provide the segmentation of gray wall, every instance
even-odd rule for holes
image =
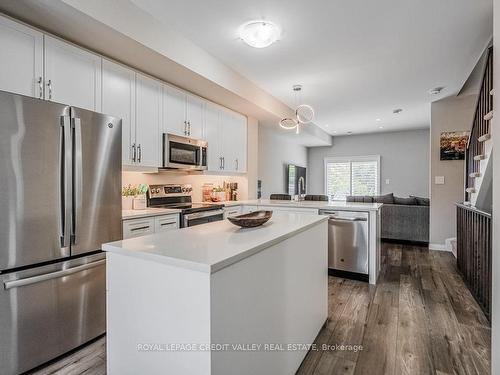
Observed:
[[[303,167],[307,167],[307,148],[303,146],[294,143],[279,134],[285,130],[274,129],[265,126],[259,126],[258,139],[259,137],[258,173],[259,179],[262,180],[262,198],[268,198],[271,193],[287,193],[286,178],[286,164],[295,164]]]
[[[431,103],[431,195],[430,224],[430,246],[435,249],[443,248],[447,239],[456,237],[456,214],[455,203],[463,201],[464,197],[464,161],[440,161],[440,132],[470,130],[472,123],[477,95],[470,95],[447,98]],[[435,176],[445,176],[445,185],[435,185]]]
[[[308,193],[315,194],[324,194],[324,157],[381,155],[381,178],[380,185],[382,194],[393,192],[397,196],[415,195],[425,197],[429,197],[429,129],[418,130],[333,137],[333,147],[319,147],[309,148],[308,153],[309,168],[308,177]],[[387,186],[386,179],[391,180]]]

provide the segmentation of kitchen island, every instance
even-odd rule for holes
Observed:
[[[236,228],[226,220],[203,225],[116,242],[102,245],[107,254],[107,365],[109,374],[244,374],[294,374],[327,318],[327,216],[276,212],[269,222],[260,227],[249,229]]]

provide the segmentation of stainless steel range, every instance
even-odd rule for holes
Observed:
[[[148,206],[155,208],[172,208],[181,209],[181,227],[188,227],[216,221],[223,220],[224,208],[224,204],[192,203],[192,185],[165,184],[167,185],[150,185],[147,195]]]

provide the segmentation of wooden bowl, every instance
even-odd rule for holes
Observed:
[[[228,220],[233,224],[239,226],[243,228],[249,228],[256,227],[262,225],[268,221],[272,216],[273,211],[268,211],[262,210],[260,211],[256,211],[251,213],[228,217]]]

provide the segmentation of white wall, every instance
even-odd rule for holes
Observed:
[[[307,167],[307,148],[301,145],[296,144],[288,139],[286,139],[285,130],[275,129],[264,126],[260,126],[258,136],[259,140],[258,151],[259,149],[258,162],[258,174],[259,178],[262,182],[262,198],[268,198],[271,193],[287,193],[286,180],[286,164],[294,164],[300,166]]]
[[[455,203],[464,201],[464,161],[440,161],[440,138],[441,132],[452,131],[463,131],[471,129],[474,114],[477,95],[468,95],[448,98],[431,103],[431,195],[430,222],[430,246],[436,249],[444,247],[446,239],[456,237],[456,210]],[[435,185],[435,176],[445,176],[445,185]]]
[[[492,348],[491,352],[492,364],[492,374],[500,374],[500,343],[500,220],[496,219],[500,217],[500,163],[497,162],[500,148],[500,130],[494,129],[500,125],[500,118],[496,113],[492,125],[494,147],[495,151],[493,153],[494,160],[493,167],[493,214],[492,233],[493,237],[492,242],[492,331]],[[496,92],[494,99],[494,108],[500,108],[500,72],[500,58],[498,41],[500,40],[500,0],[494,0],[494,70],[494,85]]]
[[[308,173],[308,194],[324,194],[324,157],[381,155],[381,194],[392,193],[398,196],[404,196],[413,195],[425,197],[429,197],[429,185],[428,181],[429,171],[429,129],[424,129],[400,132],[393,132],[333,137],[333,147],[317,147],[309,148],[308,157],[309,164]],[[387,179],[391,180],[389,184],[385,183]]]

